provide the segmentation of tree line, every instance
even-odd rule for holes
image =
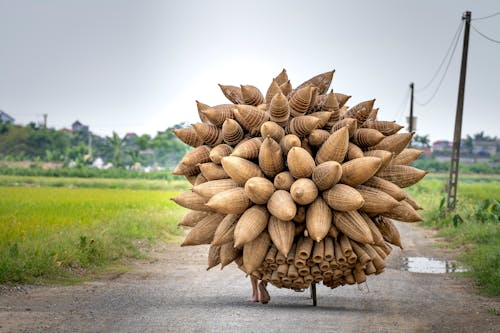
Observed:
[[[171,167],[177,164],[189,147],[176,138],[173,133],[173,129],[185,127],[184,123],[175,125],[157,133],[156,136],[128,134],[122,137],[115,132],[105,137],[94,134],[89,131],[83,131],[73,132],[48,128],[32,123],[25,126],[0,123],[0,159],[4,160],[19,161],[24,160],[54,162],[61,162],[65,165],[85,166],[100,158],[106,163],[111,163],[114,167],[147,166],[157,165],[164,167]]]

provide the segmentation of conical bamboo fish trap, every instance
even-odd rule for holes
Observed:
[[[319,74],[311,78],[299,85],[296,89],[300,89],[309,86],[313,86],[317,88],[318,90],[318,94],[325,94],[328,90],[331,84],[335,70]]]
[[[364,128],[369,128],[374,129],[380,132],[386,136],[389,136],[395,134],[405,126],[403,126],[399,125],[394,122],[385,121],[367,120],[363,125]]]
[[[298,116],[290,120],[288,127],[288,131],[292,134],[296,135],[300,138],[308,135],[315,129],[317,129],[320,122],[319,118],[308,115],[304,116]]]
[[[211,245],[209,249],[208,256],[208,264],[207,271],[212,268],[218,265],[221,261],[220,256],[220,252],[221,246],[219,245]]]
[[[361,243],[365,243],[372,244],[374,243],[373,237],[369,228],[361,215],[356,211],[348,211],[346,212],[336,212],[334,216],[334,220],[335,226],[347,236],[352,239]]]
[[[364,154],[361,148],[360,148],[356,145],[355,144],[350,142],[348,145],[348,147],[346,159],[348,160],[352,160],[358,158],[364,157]]]
[[[238,122],[232,119],[226,119],[223,124],[221,133],[223,140],[226,144],[230,146],[234,146],[242,140],[244,136],[244,132],[242,128]]]
[[[352,139],[354,143],[355,144],[360,147],[369,147],[373,146],[377,144],[383,139],[386,137],[383,134],[378,131],[374,129],[362,128],[360,128],[355,131]]]
[[[187,166],[182,163],[179,163],[172,172],[173,175],[183,175],[188,177],[191,176],[197,176],[200,172],[199,166],[195,165],[196,166]]]
[[[198,136],[203,140],[205,144],[212,147],[222,143],[223,137],[220,129],[214,125],[209,124],[205,123],[197,123],[193,125],[193,129],[194,128]]]
[[[181,246],[188,246],[205,244],[209,244],[212,242],[216,229],[221,221],[223,220],[224,216],[223,214],[214,213],[204,218],[196,224],[196,226],[189,232]]]
[[[241,92],[244,104],[257,106],[265,102],[264,96],[262,94],[258,88],[254,86],[250,85],[242,85],[241,88]]]
[[[272,121],[267,121],[261,125],[260,131],[261,135],[262,138],[270,137],[275,141],[279,143],[281,140],[285,135],[285,130],[281,126],[276,123]]]
[[[384,170],[380,171],[377,175],[379,177],[387,180],[393,183],[402,188],[408,187],[413,185],[422,179],[428,172],[409,166],[403,165],[388,165]]]
[[[357,128],[357,123],[356,119],[352,118],[346,118],[341,120],[340,120],[332,125],[330,132],[333,133],[339,130],[344,127],[347,127],[349,136],[350,139],[354,134]]]
[[[180,128],[172,131],[180,140],[188,145],[193,147],[197,147],[203,145],[203,139],[199,137],[194,128]]]
[[[179,195],[171,199],[173,201],[179,205],[186,208],[199,211],[212,211],[211,207],[206,206],[207,200],[206,198],[198,194],[191,190],[187,192],[179,194]]]
[[[284,171],[277,174],[274,178],[274,183],[273,183],[276,190],[282,190],[289,191],[294,181],[294,178],[289,171]]]
[[[249,274],[256,270],[259,266],[260,267],[265,258],[271,242],[270,237],[268,233],[264,231],[257,238],[250,242],[245,244],[243,248],[243,264],[246,272]]]
[[[398,205],[389,211],[382,214],[383,216],[397,220],[405,222],[418,222],[422,220],[422,217],[413,208],[410,204],[405,201],[401,201]]]
[[[410,148],[405,148],[402,152],[395,156],[391,162],[392,165],[409,165],[419,158],[423,151],[421,150]]]
[[[206,182],[202,184],[197,185],[193,187],[193,191],[198,194],[208,199],[220,192],[234,188],[239,186],[231,179],[220,179],[218,180],[214,180]]]
[[[384,179],[374,176],[364,183],[363,185],[380,190],[384,192],[392,197],[398,201],[404,200],[408,195],[398,186]]]
[[[242,127],[249,131],[253,129],[258,129],[260,132],[260,128],[263,123],[269,120],[269,114],[262,110],[254,106],[246,105],[236,105],[236,109],[233,109],[233,113],[235,118]]]
[[[237,223],[236,227],[234,231],[234,237],[235,247],[240,247],[247,243],[252,241],[260,234],[265,230],[268,224],[269,214],[265,207],[259,205],[255,205],[248,209],[242,214]]]
[[[289,119],[290,115],[289,103],[288,100],[284,94],[280,92],[274,96],[271,101],[269,106],[269,110],[270,120],[281,126],[286,125]]]
[[[288,153],[287,158],[287,162],[289,170],[293,177],[298,178],[307,178],[311,176],[314,168],[316,165],[312,156],[304,149],[300,147],[292,147]]]
[[[290,80],[288,80],[279,86],[283,94],[288,97],[291,94],[292,90],[292,86]]]
[[[210,162],[209,153],[211,148],[205,145],[201,146],[197,147],[190,151],[182,158],[180,163],[184,164],[186,166],[194,166],[200,163]]]
[[[399,232],[392,222],[389,218],[379,217],[372,220],[377,226],[383,237],[385,241],[401,248],[402,249],[401,237]]]
[[[231,263],[242,254],[242,250],[239,248],[235,248],[233,243],[231,242],[227,242],[229,243],[225,243],[220,246],[220,253],[221,269],[224,269],[223,268]]]
[[[180,226],[190,227],[194,227],[197,223],[207,216],[212,214],[212,212],[206,211],[200,211],[192,210],[187,213],[186,213],[178,224]]]
[[[200,172],[196,177],[193,185],[196,186],[204,183],[208,181],[207,180]]]
[[[271,196],[274,192],[275,188],[272,182],[265,178],[259,177],[254,177],[247,180],[244,187],[245,192],[251,201],[257,204],[266,204]]]
[[[340,180],[342,173],[342,169],[341,165],[337,162],[333,161],[327,161],[316,166],[313,170],[311,178],[321,192],[332,187]]]
[[[296,147],[301,147],[301,142],[300,138],[293,134],[289,134],[284,136],[280,142],[280,145],[284,154],[287,155],[291,148]]]
[[[385,150],[393,153],[396,155],[403,151],[410,142],[412,138],[414,133],[402,133],[400,134],[394,134],[386,137],[377,144],[369,148],[371,150]]]
[[[243,188],[237,187],[219,193],[211,197],[206,204],[206,206],[215,211],[224,214],[238,214],[242,213],[249,207],[251,203]]]
[[[232,147],[226,144],[221,144],[217,146],[213,148],[212,148],[209,154],[209,157],[212,162],[216,164],[221,164],[221,159],[226,156],[228,156],[232,153],[233,149]]]
[[[355,189],[350,186],[343,184],[337,184],[328,190],[323,192],[322,196],[326,203],[333,209],[339,211],[350,211],[360,209],[365,203],[362,195]]]
[[[314,147],[318,147],[322,145],[330,136],[330,135],[329,131],[321,129],[316,129],[312,130],[308,137],[308,141],[310,145]]]
[[[276,94],[281,93],[281,90],[279,85],[275,78],[273,79],[270,85],[267,90],[265,97],[265,102],[266,104],[270,104],[272,100],[272,99]]]
[[[262,145],[262,139],[260,138],[253,138],[239,144],[234,148],[232,154],[231,152],[231,156],[234,156],[250,160],[251,159],[259,158],[258,157],[259,153],[261,145]]]
[[[313,181],[307,178],[300,178],[293,183],[290,189],[290,193],[293,199],[297,204],[302,205],[307,205],[313,202],[317,198],[318,194],[318,190],[316,186]]]
[[[215,231],[214,236],[212,242],[213,245],[221,245],[230,242],[234,242],[234,231],[238,220],[240,216],[239,214],[227,214],[224,218],[220,223]]]
[[[345,184],[355,187],[365,182],[373,176],[377,172],[381,165],[381,159],[374,157],[364,157],[349,161],[343,164],[342,165],[342,175],[340,181]]]
[[[233,156],[229,156],[223,158],[221,162],[224,169],[231,179],[233,179],[237,184],[244,185],[247,180],[253,177],[264,177],[263,173],[259,166],[245,159],[239,157]]]
[[[219,84],[219,86],[222,92],[226,98],[234,104],[240,104],[244,103],[241,92],[241,88],[239,87],[229,85],[225,85]]]
[[[348,131],[347,127],[343,127],[337,131],[330,135],[330,136],[323,144],[318,151],[316,155],[316,163],[319,164],[323,163],[327,161],[331,161],[342,162],[344,159],[347,152],[349,140]]]
[[[388,151],[382,150],[371,150],[369,151],[365,151],[364,154],[365,157],[376,157],[381,159],[381,165],[379,169],[378,168],[378,172],[382,171],[387,165],[389,165],[393,158],[394,154]]]
[[[206,162],[208,163],[203,163],[199,165],[200,171],[203,176],[209,181],[224,179],[230,178],[229,177],[229,176],[225,171],[221,165],[216,164],[212,162]]]
[[[234,119],[233,111],[234,107],[234,104],[223,104],[207,108],[201,111],[210,122],[214,125],[220,128],[223,124],[226,119]]]
[[[379,214],[391,211],[391,210],[399,205],[399,202],[388,194],[378,189],[367,186],[361,185],[355,189],[360,193],[364,200],[364,203],[360,210],[370,214]]]
[[[308,207],[306,214],[306,227],[310,237],[314,240],[318,242],[325,238],[329,231],[332,221],[332,213],[330,208],[324,200],[320,196]]]
[[[289,192],[282,190],[277,190],[272,194],[267,203],[267,208],[271,214],[281,220],[285,221],[289,221],[293,219],[296,214],[297,209],[296,205],[291,196]]]
[[[330,237],[326,237],[324,240],[324,258],[327,262],[331,262],[334,258],[334,246],[333,239]]]
[[[280,172],[285,168],[285,163],[283,158],[283,154],[280,146],[277,142],[270,137],[264,138],[264,140],[260,148],[258,159],[259,161],[259,165],[264,174],[269,177],[273,177]]]
[[[296,117],[304,115],[308,109],[311,104],[312,99],[317,89],[311,86],[307,86],[296,90],[292,95],[289,101],[289,105],[290,111],[291,116]]]
[[[269,217],[268,230],[271,240],[278,250],[283,256],[288,256],[293,244],[295,229],[294,223],[289,221],[282,221],[274,216]]]
[[[309,115],[318,119],[319,119],[319,124],[318,122],[317,128],[324,128],[328,123],[330,119],[331,115],[332,112],[326,111],[320,111],[318,112],[314,112],[310,114]]]
[[[372,110],[375,99],[371,100],[362,102],[347,110],[346,114],[346,118],[353,118],[357,120],[358,126],[360,126],[366,121]]]

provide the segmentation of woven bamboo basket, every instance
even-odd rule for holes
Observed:
[[[237,223],[240,216],[239,214],[227,214],[217,227],[215,231],[213,239],[211,243],[214,245],[221,245],[230,242],[234,242],[234,231]]]
[[[224,214],[240,214],[244,212],[251,204],[251,203],[243,188],[237,187],[219,193],[211,197],[205,205],[209,208],[217,212]]]
[[[274,216],[270,216],[268,226],[268,231],[272,241],[278,250],[283,256],[287,257],[292,247],[294,239],[295,233],[295,227],[293,222],[287,221],[282,221]]]
[[[268,211],[266,210],[264,206],[255,205],[248,209],[242,214],[237,223],[234,232],[234,247],[240,247],[247,243],[252,241],[264,231],[268,225],[269,215]]]
[[[307,205],[313,202],[317,198],[318,194],[318,190],[314,182],[307,178],[300,178],[293,183],[290,188],[290,193],[293,199],[297,204],[302,205]]]

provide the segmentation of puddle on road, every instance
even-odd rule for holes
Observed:
[[[425,257],[404,257],[403,260],[403,269],[410,272],[421,273],[441,274],[445,273],[464,272],[467,270],[455,261],[449,260],[437,259]]]

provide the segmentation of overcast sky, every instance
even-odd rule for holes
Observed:
[[[127,132],[154,134],[178,122],[197,122],[196,99],[210,105],[227,103],[217,84],[253,84],[265,92],[273,78],[285,67],[294,86],[314,75],[332,69],[336,70],[332,86],[335,91],[352,95],[349,106],[374,97],[380,110],[379,118],[404,124],[408,109],[408,84],[414,80],[417,90],[430,80],[441,62],[460,23],[462,13],[468,9],[476,19],[500,11],[500,1],[325,1],[238,1],[234,0],[206,1],[45,0],[0,0],[0,108],[14,117],[17,123],[39,122],[48,113],[48,126],[57,128],[68,127],[78,119],[97,134],[108,135],[114,130],[122,135]],[[471,29],[464,115],[463,136],[483,130],[489,135],[500,136],[500,45],[487,40]],[[418,135],[430,134],[431,140],[452,139],[457,100],[459,71],[463,38],[462,34],[448,72],[436,97],[425,107],[415,106]],[[500,15],[472,22],[477,29],[496,40],[500,39]],[[432,86],[414,97],[424,103],[436,89],[439,75]]]

